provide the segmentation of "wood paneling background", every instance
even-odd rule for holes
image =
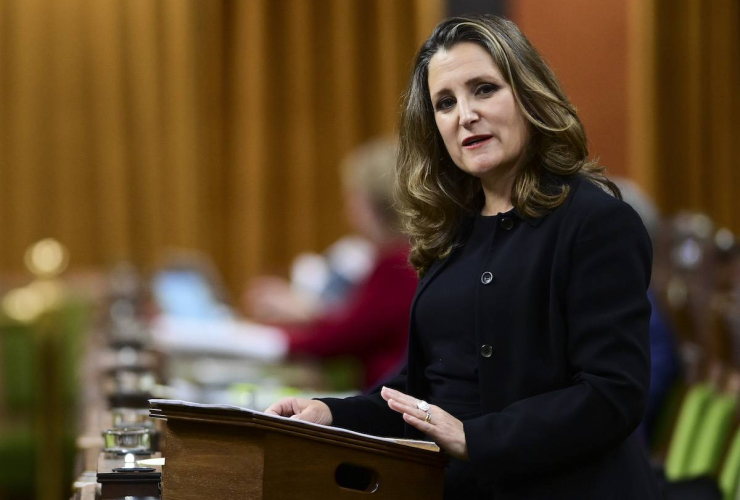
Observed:
[[[149,270],[168,246],[195,248],[211,255],[234,292],[253,274],[282,269],[298,251],[320,250],[348,229],[343,217],[337,164],[343,155],[365,139],[394,130],[400,99],[415,49],[445,12],[442,0],[211,0],[3,0],[0,4],[0,272],[21,270],[23,249],[41,237],[54,236],[70,247],[73,267],[104,266],[126,258]],[[740,138],[740,11],[737,0],[612,0],[596,3],[581,0],[517,0],[507,10],[551,62],[583,116],[594,152],[615,173],[633,177],[654,196],[665,214],[684,208],[707,211],[716,221],[740,234],[740,183],[736,148]]]
[[[610,174],[632,177],[652,196],[663,213],[669,215],[683,209],[703,211],[719,224],[740,235],[740,22],[740,1],[730,0],[509,0],[507,11],[550,63],[579,112],[589,137],[591,154],[600,158]]]
[[[638,19],[645,25],[652,26],[647,53],[635,56],[649,58],[637,74],[647,90],[638,104],[647,125],[645,132],[652,142],[640,157],[647,182],[659,204],[667,213],[688,209],[706,212],[720,225],[730,228],[737,235],[740,231],[740,3],[736,0],[701,1],[697,0],[652,0],[636,6]]]
[[[20,270],[24,248],[34,241],[52,235],[70,247],[73,266],[102,266],[127,258],[149,270],[167,247],[200,249],[213,257],[233,291],[249,276],[285,266],[298,251],[321,250],[346,231],[337,167],[342,156],[363,140],[393,131],[414,52],[443,14],[442,0],[241,0],[2,0],[0,6],[0,271]]]
[[[569,98],[577,108],[579,116],[584,124],[589,142],[589,153],[607,167],[609,175],[629,176],[627,133],[628,111],[627,75],[628,49],[628,0],[510,0],[508,4],[509,15],[536,47],[556,74]]]

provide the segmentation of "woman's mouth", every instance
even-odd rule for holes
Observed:
[[[472,136],[467,138],[462,141],[462,147],[466,149],[474,149],[482,146],[488,142],[492,137],[491,135],[478,135]]]

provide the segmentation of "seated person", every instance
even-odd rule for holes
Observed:
[[[370,388],[400,365],[404,360],[408,330],[408,313],[417,283],[416,274],[407,262],[408,242],[397,230],[396,213],[393,208],[393,195],[395,160],[395,147],[391,141],[377,140],[361,146],[344,161],[343,168],[345,198],[348,218],[360,235],[372,244],[375,257],[370,269],[339,306],[321,311],[312,304],[303,307],[296,302],[296,314],[285,313],[292,299],[289,285],[276,280],[256,282],[247,293],[248,308],[253,318],[263,320],[282,320],[281,330],[286,334],[289,355],[309,355],[319,357],[350,355],[356,357],[364,367],[364,388]]]
[[[354,288],[365,280],[375,264],[375,249],[373,244],[360,235],[350,235],[342,238],[331,245],[323,254],[303,253],[296,257],[291,266],[289,280],[276,276],[260,276],[251,280],[244,294],[243,302],[246,313],[252,320],[270,324],[278,324],[305,323],[318,318],[325,313],[342,306]]]

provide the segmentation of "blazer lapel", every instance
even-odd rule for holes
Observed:
[[[413,312],[416,306],[416,304],[420,295],[423,291],[434,278],[447,264],[452,256],[458,249],[457,247],[451,251],[449,255],[442,259],[435,261],[425,275],[419,282],[416,293],[412,302],[411,310],[413,319]]]
[[[461,245],[468,237],[473,225],[473,216],[466,216],[462,218],[460,225],[460,232],[457,239],[457,244],[445,258],[435,261],[425,275],[419,282],[416,293],[412,302],[411,310],[413,322],[413,313],[418,299],[420,295],[428,285],[436,276],[449,262],[451,258],[459,249]]]

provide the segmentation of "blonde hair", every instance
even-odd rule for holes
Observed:
[[[417,54],[412,75],[404,100],[401,119],[397,173],[397,199],[404,230],[409,236],[412,246],[410,262],[422,276],[434,261],[448,255],[457,242],[460,225],[463,218],[474,214],[482,208],[484,200],[480,181],[457,167],[448,154],[436,125],[428,85],[428,68],[431,58],[440,50],[448,50],[458,43],[467,42],[475,43],[487,51],[511,88],[518,107],[530,125],[530,138],[512,190],[512,204],[525,216],[540,217],[562,204],[568,195],[568,185],[560,177],[582,175],[619,197],[619,189],[603,175],[604,168],[589,160],[586,136],[581,122],[553,73],[539,54],[514,23],[505,19],[488,15],[449,18],[439,24]]]
[[[394,206],[394,190],[396,183],[397,143],[391,138],[387,137],[373,139],[360,145],[344,158],[341,165],[342,177],[345,188],[365,193],[368,197],[376,213],[386,225],[395,231],[399,230],[399,215]]]

